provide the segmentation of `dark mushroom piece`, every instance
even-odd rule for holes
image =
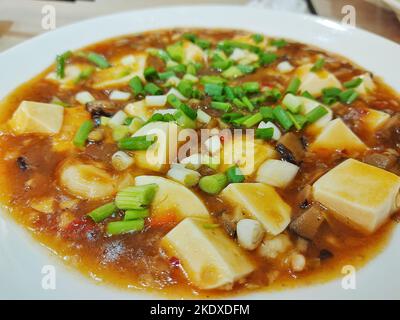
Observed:
[[[97,100],[86,103],[86,110],[92,114],[92,117],[105,116],[111,116],[113,115],[121,109],[114,103],[115,102],[104,100]]]
[[[17,158],[16,162],[20,170],[24,172],[25,171],[30,167],[28,165],[25,157],[20,156],[20,157]]]
[[[294,133],[290,132],[282,136],[278,141],[276,148],[277,152],[281,155],[281,159],[294,164],[299,165],[303,159],[305,155],[305,150],[302,142],[299,137],[297,137]]]
[[[366,163],[383,169],[388,170],[395,166],[398,160],[398,155],[397,157],[394,153],[386,152],[382,153],[378,153],[374,152],[366,155],[363,160]]]
[[[314,204],[305,211],[293,221],[292,221],[290,225],[290,229],[301,237],[311,240],[315,237],[321,226],[324,221],[324,217],[323,210],[318,204]]]

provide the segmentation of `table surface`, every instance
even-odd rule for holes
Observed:
[[[44,5],[50,4],[54,6],[56,10],[56,22],[58,27],[74,22],[96,16],[128,10],[160,6],[185,4],[189,3],[184,0],[148,0],[144,1],[136,0],[115,0],[77,1],[73,2],[57,1],[7,0],[0,0],[0,52],[36,35],[47,31],[41,27],[42,12],[41,11]],[[341,21],[343,17],[341,10],[344,5],[354,5],[357,15],[357,26],[379,34],[400,44],[400,23],[393,12],[369,3],[377,0],[311,0],[310,2],[318,15]],[[189,4],[203,4],[207,3],[218,4],[232,4],[243,5],[248,4],[250,0],[191,0]]]

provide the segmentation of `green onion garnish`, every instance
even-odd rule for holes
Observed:
[[[145,208],[143,209],[135,209],[127,210],[125,213],[124,220],[127,221],[132,220],[141,219],[145,218],[149,216],[149,209]]]
[[[111,66],[104,56],[93,52],[91,52],[87,54],[87,59],[91,62],[98,66],[99,68],[104,69],[105,69]]]
[[[137,96],[143,93],[144,89],[141,79],[137,76],[135,76],[129,81],[129,85],[133,92],[135,96]]]
[[[146,150],[155,142],[156,138],[157,137],[153,135],[149,135],[147,136],[126,137],[118,141],[118,145],[119,149],[128,150]]]
[[[244,122],[252,116],[253,115],[245,115],[247,116],[243,116],[243,117],[232,120],[231,122],[234,126],[238,126],[238,127],[242,125],[243,123]]]
[[[274,128],[257,128],[255,131],[255,136],[257,139],[270,140],[273,136],[274,132]]]
[[[249,74],[254,72],[255,71],[255,67],[251,65],[239,64],[238,63],[237,68],[244,74]]]
[[[184,55],[184,51],[183,46],[181,42],[177,42],[177,43],[171,45],[166,48],[166,50],[170,57],[174,60],[180,63],[183,61]]]
[[[313,109],[305,115],[306,118],[308,122],[313,123],[315,122],[327,114],[328,114],[328,110],[326,108],[322,106],[319,106]]]
[[[270,42],[271,45],[277,47],[277,48],[281,48],[287,45],[287,44],[286,40],[282,39],[272,39]]]
[[[244,73],[236,66],[232,66],[230,67],[221,73],[222,76],[226,78],[233,79],[242,76]]]
[[[57,55],[56,60],[56,73],[58,77],[58,78],[63,79],[65,76],[65,66],[66,60],[67,60],[72,56],[72,52],[71,51],[67,51],[60,55]]]
[[[344,87],[349,89],[351,88],[355,88],[359,86],[363,81],[363,79],[358,77],[358,78],[353,79],[344,83],[343,84]]]
[[[167,67],[167,71],[170,71],[175,72],[179,74],[183,74],[186,73],[186,66],[182,64],[178,64],[176,65],[175,65]]]
[[[172,71],[165,71],[167,72],[158,73],[158,78],[159,76],[160,80],[165,81],[172,77],[176,76],[176,74]]]
[[[339,98],[341,102],[346,104],[350,104],[355,101],[358,97],[358,93],[353,89],[349,89],[340,93]]]
[[[342,91],[338,88],[334,87],[323,88],[322,91],[323,95],[327,97],[338,97],[341,92]]]
[[[194,120],[197,118],[197,111],[193,109],[187,105],[183,103],[181,103],[179,107],[180,110],[191,119]]]
[[[147,83],[144,88],[145,91],[150,95],[161,95],[163,94],[163,90],[155,84],[153,83]]]
[[[221,77],[217,76],[203,76],[202,78],[201,76],[200,82],[205,85],[207,83],[219,84],[222,85],[226,83],[226,80]]]
[[[296,129],[296,130],[300,130],[303,128],[307,121],[307,118],[304,116],[300,114],[296,114],[288,113],[288,115],[292,121]]]
[[[117,208],[114,202],[112,202],[107,204],[106,204],[99,207],[89,213],[88,216],[92,218],[96,223],[98,223],[102,221],[112,215],[117,209]]]
[[[229,103],[213,101],[211,103],[211,107],[214,109],[226,112],[229,112],[232,108],[231,104]]]
[[[142,209],[150,204],[154,198],[158,188],[157,184],[149,184],[145,185],[128,187],[118,192],[115,199],[115,203],[118,208],[123,210]]]
[[[222,85],[218,84],[210,83],[206,83],[204,86],[204,90],[207,95],[212,97],[217,96],[221,96],[223,92],[224,88]]]
[[[144,219],[136,219],[138,220],[124,221],[119,221],[111,222],[107,224],[106,231],[108,235],[118,235],[127,233],[140,231],[144,229]]]
[[[253,40],[255,43],[259,43],[263,41],[264,40],[264,36],[260,34],[254,34],[251,36]]]
[[[209,194],[215,195],[219,193],[226,186],[228,181],[226,175],[222,173],[218,173],[216,174],[202,177],[199,182],[199,186],[201,190]]]
[[[282,127],[286,130],[290,129],[292,127],[293,123],[292,121],[285,110],[280,106],[278,104],[273,110],[273,114],[274,116]]]
[[[234,98],[232,102],[239,108],[245,108],[246,106],[242,101],[237,98]]]
[[[241,101],[242,101],[244,105],[248,108],[249,111],[253,111],[254,110],[254,106],[248,98],[249,97],[244,96]]]
[[[260,109],[259,110],[264,120],[273,120],[274,118],[273,112],[273,108],[272,107],[264,106],[265,107],[260,107]]]
[[[265,66],[266,65],[270,64],[277,60],[278,56],[275,53],[269,52],[265,53],[262,53],[260,56],[260,61],[261,65]]]
[[[232,120],[238,119],[244,116],[243,115],[243,114],[237,112],[233,112],[231,113],[226,113],[221,116],[221,118],[223,121],[228,123],[234,121]]]
[[[286,95],[283,100],[282,103],[287,109],[293,113],[298,113],[300,109],[301,104],[301,100],[297,97],[290,93]]]
[[[91,120],[87,120],[83,122],[76,133],[74,137],[73,142],[75,146],[80,148],[84,147],[87,139],[88,139],[89,133],[93,130],[94,126],[93,122]]]
[[[195,129],[196,127],[196,122],[186,115],[183,111],[179,110],[174,115],[176,122],[180,127],[184,128]]]
[[[260,91],[260,84],[257,82],[246,82],[242,84],[242,87],[245,93],[256,93]]]
[[[298,91],[301,84],[300,78],[294,77],[290,82],[286,90],[286,93],[291,93],[295,95],[297,94],[297,90]]]
[[[177,88],[180,93],[186,97],[189,98],[191,97],[193,89],[193,85],[190,81],[186,80],[181,80]]]
[[[233,101],[235,99],[235,95],[233,89],[231,87],[227,86],[224,87],[224,92],[228,100]]]
[[[144,71],[144,76],[146,80],[151,81],[149,80],[154,80],[158,78],[158,73],[156,69],[154,67],[150,66],[151,67],[147,67]]]
[[[311,69],[312,72],[316,72],[321,70],[325,64],[325,59],[321,58],[319,58],[315,63]]]
[[[308,91],[304,91],[302,94],[302,96],[307,98],[310,99],[314,100],[315,99],[313,95],[311,95]]]
[[[257,124],[263,120],[263,115],[262,117],[261,113],[257,113],[253,115],[252,115],[242,123],[245,127],[249,128],[252,127]]]
[[[244,182],[245,178],[245,177],[238,166],[236,165],[231,167],[226,171],[226,175],[229,183],[240,183]]]

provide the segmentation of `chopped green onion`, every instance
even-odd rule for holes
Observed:
[[[246,106],[242,101],[237,98],[236,98],[232,101],[237,107],[241,108],[245,108]]]
[[[115,141],[119,141],[125,137],[129,134],[129,127],[125,125],[119,125],[114,127],[113,128],[112,132],[112,136],[114,140]]]
[[[252,127],[257,124],[263,120],[263,115],[262,117],[261,113],[257,113],[253,115],[252,115],[242,123],[245,127],[249,128]]]
[[[303,97],[314,100],[315,99],[313,95],[311,95],[308,91],[304,91],[302,94]]]
[[[232,120],[231,123],[236,126],[241,126],[243,123],[244,122],[252,116],[253,115],[245,115],[247,116],[243,116],[243,117]]]
[[[237,165],[230,167],[226,172],[226,174],[227,178],[230,183],[240,183],[244,182],[245,178],[245,177],[238,166]]]
[[[92,218],[96,223],[98,223],[102,221],[112,215],[117,209],[117,208],[114,202],[112,202],[107,204],[106,204],[99,207],[89,213],[88,216]]]
[[[239,86],[235,87],[234,86],[233,90],[236,97],[241,98],[245,95],[243,89]]]
[[[135,96],[137,96],[143,93],[144,89],[141,79],[137,76],[135,76],[129,81],[129,85],[133,92]]]
[[[236,66],[232,66],[230,67],[221,73],[222,76],[226,78],[233,79],[242,76],[244,73]]]
[[[319,58],[315,63],[311,69],[312,72],[316,72],[321,70],[325,64],[325,59],[321,58]]]
[[[334,87],[323,88],[322,91],[323,95],[329,97],[337,97],[341,92],[340,88]]]
[[[226,112],[229,112],[232,108],[231,104],[230,103],[220,102],[212,101],[211,103],[211,107],[214,109]]]
[[[159,76],[160,80],[165,81],[172,77],[176,76],[176,74],[172,71],[165,71],[167,72],[158,73],[158,78]]]
[[[301,130],[304,126],[307,121],[307,118],[304,116],[300,114],[296,114],[288,113],[288,115],[293,122],[294,125],[297,130]]]
[[[120,209],[126,210],[137,209],[142,209],[150,204],[153,200],[155,196],[158,189],[157,184],[149,184],[145,185],[128,187],[118,192],[116,196],[115,201],[116,206]]]
[[[193,88],[193,86],[191,82],[187,80],[181,80],[177,88],[180,93],[187,98],[190,98],[192,94]]]
[[[259,43],[263,41],[264,40],[264,36],[260,34],[254,34],[251,36],[253,40],[255,43]]]
[[[255,67],[251,65],[239,64],[238,63],[237,68],[244,74],[249,74],[254,72],[255,68]]]
[[[248,108],[249,111],[253,111],[254,110],[254,106],[248,98],[249,97],[244,96],[241,101],[242,101],[244,105]]]
[[[277,48],[281,48],[287,45],[287,44],[286,40],[282,39],[272,39],[270,42],[271,45],[277,47]]]
[[[91,52],[87,54],[87,59],[91,62],[98,66],[99,68],[104,69],[105,69],[111,66],[104,56],[93,52]]]
[[[339,98],[341,102],[346,104],[350,104],[355,101],[358,97],[358,93],[353,89],[349,89],[340,93]]]
[[[211,64],[211,65],[214,69],[221,70],[225,70],[232,66],[233,62],[232,61],[228,59],[224,59],[217,55],[214,55],[214,57],[218,57],[219,58],[214,58]]]
[[[186,66],[182,64],[176,64],[178,65],[174,65],[167,67],[167,71],[170,71],[175,72],[179,74],[183,74],[186,73]]]
[[[72,52],[71,51],[67,51],[60,55],[57,55],[56,60],[56,73],[58,77],[58,78],[63,79],[65,76],[65,64],[67,59],[72,56]]]
[[[167,102],[173,107],[177,109],[179,109],[179,108],[182,103],[179,98],[175,95],[171,93],[172,94],[168,94],[167,98]]]
[[[273,108],[272,107],[264,106],[265,107],[260,107],[260,109],[259,110],[264,120],[273,120],[274,118],[273,112]]]
[[[225,84],[226,80],[218,76],[203,76],[200,81],[203,84],[209,83],[218,84],[222,85]]]
[[[127,233],[140,231],[144,229],[144,219],[136,219],[138,220],[124,221],[119,221],[111,222],[107,224],[106,231],[108,235],[118,235]]]
[[[289,84],[286,90],[286,93],[291,93],[295,95],[297,94],[297,90],[298,91],[301,84],[301,80],[299,78],[295,77],[294,77]]]
[[[231,101],[235,99],[235,95],[233,89],[231,87],[227,86],[224,87],[224,92],[227,98],[227,99]]]
[[[120,149],[127,150],[146,150],[155,142],[156,138],[154,135],[147,135],[149,136],[145,136],[125,137],[118,141],[118,146]]]
[[[220,225],[215,223],[205,223],[202,225],[204,229],[214,229],[220,227]]]
[[[95,70],[95,68],[93,67],[88,67],[84,69],[83,69],[79,74],[77,78],[75,79],[75,83],[79,83],[81,80],[85,80],[89,78]]]
[[[268,140],[272,139],[274,132],[274,128],[270,127],[272,128],[257,128],[255,131],[255,137],[258,139]]]
[[[237,112],[234,112],[230,113],[226,113],[221,116],[221,120],[227,123],[231,122],[236,119],[243,117],[243,114]]]
[[[210,122],[211,118],[212,117],[205,112],[200,109],[198,109],[197,112],[197,120],[203,123],[208,124]]]
[[[301,100],[293,94],[287,93],[282,102],[283,105],[289,110],[293,113],[298,113],[300,109],[301,104]]]
[[[224,187],[226,186],[228,181],[226,175],[222,173],[218,173],[216,174],[202,177],[199,182],[199,186],[201,190],[209,194],[215,195],[221,192]]]
[[[186,115],[183,111],[180,110],[176,112],[174,116],[175,119],[177,124],[181,127],[185,128],[194,129],[196,128],[196,122]]]
[[[94,126],[93,122],[91,120],[87,120],[83,122],[76,133],[74,137],[73,142],[75,146],[80,148],[84,147],[87,139],[88,139],[89,133],[93,130]]]
[[[146,80],[150,81],[158,78],[158,73],[156,69],[154,67],[150,66],[151,67],[147,67],[144,71],[144,76]]]
[[[257,82],[246,82],[242,84],[242,87],[245,93],[256,93],[260,91],[260,84]]]
[[[147,83],[144,88],[145,91],[150,95],[161,95],[163,94],[163,90],[155,84],[153,83]]]
[[[262,53],[260,56],[260,61],[261,65],[265,66],[266,65],[270,64],[277,60],[278,56],[274,53],[270,52],[265,52],[267,53]]]
[[[281,97],[282,95],[278,89],[276,88],[272,88],[274,89],[268,90],[265,93],[265,94],[268,99],[273,101],[274,102],[278,101]]]
[[[148,217],[149,215],[149,209],[145,208],[143,209],[134,209],[128,210],[125,212],[124,221],[134,220],[138,219],[142,219]]]
[[[363,79],[358,77],[358,78],[353,79],[344,83],[343,84],[344,87],[349,89],[351,88],[355,88],[359,86],[363,81]]]
[[[313,123],[315,122],[327,114],[328,114],[328,110],[324,107],[322,106],[318,106],[307,113],[305,116],[308,122]]]
[[[292,121],[285,110],[280,106],[278,104],[273,110],[273,112],[274,116],[282,127],[286,130],[290,129],[292,127],[293,123]]]
[[[181,42],[178,42],[174,44],[167,47],[166,50],[171,58],[176,61],[180,63],[183,61],[184,55],[184,51],[183,46]]]
[[[211,83],[206,83],[204,86],[204,90],[207,95],[212,97],[217,96],[221,96],[224,89],[223,85]]]
[[[179,107],[180,110],[191,119],[194,120],[197,118],[197,111],[193,109],[187,105],[183,103],[181,103],[181,105]]]

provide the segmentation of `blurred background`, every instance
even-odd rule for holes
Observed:
[[[400,39],[400,0],[189,0],[66,0],[51,1],[33,0],[0,0],[0,52],[23,41],[48,30],[42,26],[42,19],[46,12],[45,6],[50,5],[55,8],[56,16],[56,27],[60,27],[77,21],[97,16],[123,11],[174,5],[223,4],[250,6],[255,6],[277,10],[291,11],[317,15],[342,22],[347,13],[353,10],[356,15],[356,26],[370,31],[399,43]]]

